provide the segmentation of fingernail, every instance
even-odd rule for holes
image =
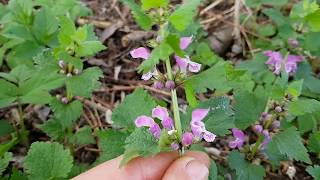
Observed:
[[[207,167],[203,164],[198,161],[194,160],[190,160],[186,166],[186,171],[189,176],[192,180],[206,180],[208,179],[209,171]]]

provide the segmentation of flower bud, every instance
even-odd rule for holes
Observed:
[[[271,115],[267,112],[263,112],[260,117],[260,120],[263,122],[267,121],[270,117]]]
[[[69,73],[65,76],[70,77],[72,77],[72,75],[73,74]]]
[[[63,69],[64,67],[65,69],[65,64],[63,60],[59,60],[58,63],[59,67]]]
[[[175,88],[175,84],[174,81],[170,80],[169,80],[165,83],[165,87],[170,90],[173,90]]]
[[[178,150],[179,148],[179,144],[175,143],[172,143],[171,146],[172,150]]]
[[[262,133],[265,137],[269,137],[269,133],[268,130],[263,130]]]
[[[283,111],[282,107],[280,106],[276,106],[275,109],[276,112],[279,113]]]
[[[295,39],[290,38],[288,41],[288,43],[291,47],[295,48],[299,46],[299,42]]]
[[[154,88],[158,89],[162,89],[164,86],[163,82],[159,81],[155,81],[153,85]]]
[[[62,103],[64,104],[68,104],[68,102],[69,102],[67,97],[63,97],[61,100]]]
[[[66,72],[66,71],[62,69],[58,72],[61,74],[65,74]]]
[[[280,121],[274,120],[276,121],[273,121],[271,126],[272,126],[273,129],[279,129],[281,124]]]
[[[79,69],[73,69],[73,73],[76,75],[78,75],[80,73]]]
[[[258,133],[261,133],[263,131],[263,127],[260,125],[255,125],[254,127],[254,131]]]

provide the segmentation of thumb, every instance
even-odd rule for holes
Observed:
[[[168,168],[163,177],[163,180],[207,180],[209,175],[209,171],[207,166],[202,162],[192,157],[190,157],[186,156],[174,161],[170,167]]]

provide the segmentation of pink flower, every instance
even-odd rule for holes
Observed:
[[[238,147],[236,148],[241,148],[243,146],[245,139],[245,135],[241,130],[234,128],[232,130],[233,135],[235,139],[236,140],[234,140],[230,142],[229,143],[229,147],[234,149],[234,148]]]
[[[150,57],[150,53],[148,49],[143,47],[138,47],[140,48],[134,49],[131,51],[130,52],[130,56],[131,54],[132,58],[141,58],[145,60],[146,60]],[[142,79],[146,81],[151,79],[154,76],[158,74],[159,73],[155,70],[157,69],[153,69],[153,70],[146,73],[142,75]]]
[[[262,143],[262,147],[260,148],[264,149],[271,140],[271,137],[268,131],[266,130],[265,129],[262,133],[264,137],[264,139]]]
[[[281,54],[280,52],[268,50],[264,52],[264,55],[268,56],[270,58],[264,63],[266,64],[273,68],[274,70],[273,72],[278,75],[280,74],[282,67],[288,74],[292,73],[295,73],[297,69],[297,65],[298,63],[303,61],[303,56],[292,55],[288,55],[287,59],[284,59]]]
[[[303,56],[289,55],[288,56],[287,61],[285,65],[285,69],[288,74],[291,72],[294,73],[297,71],[297,63],[302,62],[304,60]]]
[[[280,52],[277,52],[269,50],[270,51],[265,51],[264,54],[265,55],[269,57],[268,61],[265,62],[265,64],[269,65],[274,68],[274,73],[278,75],[278,73],[279,75],[281,70],[282,56]]]
[[[163,126],[165,128],[169,130],[173,130],[174,128],[174,126],[172,118],[170,118],[169,114],[166,108],[159,106],[158,106],[152,110],[152,117],[160,119]]]
[[[172,150],[178,150],[179,148],[179,144],[175,143],[172,143],[171,146]]]
[[[192,40],[193,37],[191,36],[189,37],[181,37],[180,40],[180,48],[181,50],[185,50],[187,48],[189,48],[187,47],[191,44]]]
[[[175,59],[177,64],[182,72],[186,73],[187,70],[191,71],[189,72],[193,72],[195,73],[200,71],[201,69],[201,64],[191,61],[189,57],[187,56],[184,58],[178,57],[180,56],[175,55]]]
[[[182,143],[184,146],[188,146],[192,144],[193,138],[193,134],[190,132],[185,132],[182,136]]]
[[[159,138],[161,133],[161,130],[158,124],[154,122],[155,121],[151,118],[147,116],[146,116],[142,115],[144,116],[139,116],[135,121],[135,123],[136,127],[140,128],[141,127],[149,127],[150,132],[152,133],[155,138]]]
[[[202,121],[207,115],[209,113],[209,109],[197,109],[192,112],[192,119],[190,124],[192,132],[194,136],[201,140],[203,137],[205,141],[209,142],[213,142],[216,136],[216,135],[206,130],[205,125]]]
[[[263,127],[260,125],[255,125],[254,127],[254,131],[257,133],[261,133],[263,131]]]
[[[138,47],[140,48],[134,49],[131,51],[130,52],[130,56],[131,54],[132,58],[140,58],[145,59],[145,60],[149,58],[150,54],[149,50],[148,49],[143,47]]]

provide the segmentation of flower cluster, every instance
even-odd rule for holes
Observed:
[[[169,80],[163,75],[158,71],[156,67],[155,66],[152,70],[144,74],[143,74],[141,78],[146,81],[149,80],[153,78],[154,80],[154,87],[158,89],[166,88],[170,90],[174,89],[175,87],[176,82]],[[195,73],[199,72],[201,68],[201,64],[191,61],[189,56],[181,57],[177,55],[175,55],[175,60],[181,72],[185,74],[189,71]],[[150,50],[144,47],[140,47],[136,49],[133,49],[130,53],[131,57],[137,59],[135,58],[140,58],[146,60],[150,59]],[[180,50],[184,50],[188,48],[192,41],[192,36],[190,37],[184,37],[180,38]]]
[[[294,74],[297,70],[297,65],[298,63],[303,61],[304,59],[304,57],[303,56],[293,55],[290,54],[285,58],[284,59],[280,52],[268,50],[269,51],[265,51],[264,54],[266,56],[270,58],[264,63],[266,64],[270,67],[269,68],[273,70],[274,74],[279,75],[282,70],[285,70],[286,73],[291,75]]]
[[[173,120],[170,116],[167,109],[158,105],[157,107],[152,110],[152,118],[144,115],[140,116],[135,120],[135,124],[137,128],[144,127],[148,127],[151,134],[157,139],[159,139],[161,135],[161,131],[166,131],[168,135],[172,137],[171,148],[174,150],[179,150],[180,146],[187,147],[191,145],[192,143],[201,141],[203,139],[208,142],[213,142],[216,136],[216,135],[206,130],[205,125],[202,121],[207,115],[209,111],[208,109],[197,109],[192,112],[192,119],[190,123],[191,132],[187,131],[183,133],[181,141],[177,138],[176,134],[177,132],[174,126]],[[156,122],[153,118],[157,118],[161,121],[162,129]]]
[[[59,60],[58,63],[58,67],[59,65],[60,69],[59,73],[62,74],[66,74],[67,77],[72,77],[74,75],[78,75],[80,73],[79,69],[74,68],[74,66],[70,64],[66,63],[62,60]]]

